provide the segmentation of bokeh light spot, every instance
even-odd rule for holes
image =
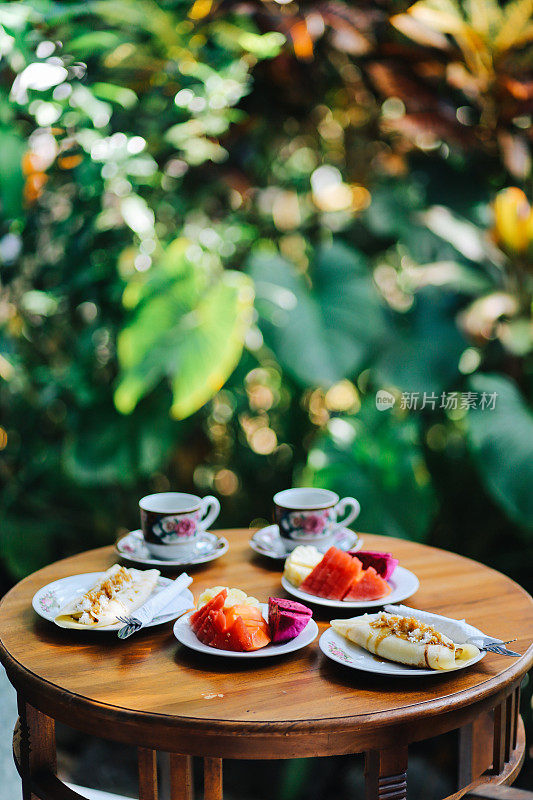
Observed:
[[[225,468],[217,471],[214,481],[216,490],[222,495],[229,496],[235,493],[239,487],[239,481],[237,475],[231,470]]]

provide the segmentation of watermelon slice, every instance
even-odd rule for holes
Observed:
[[[329,599],[342,599],[352,583],[360,575],[362,568],[361,562],[347,553],[334,547],[330,547],[319,564],[313,570],[301,585],[300,588],[308,593]]]
[[[270,597],[268,618],[270,630],[273,642],[280,642],[289,641],[295,638],[304,630],[312,616],[312,610],[302,604],[284,599]]]
[[[226,619],[223,610],[211,610],[204,620],[202,625],[196,633],[197,638],[204,644],[219,649],[225,649],[226,629]]]
[[[189,622],[190,622],[191,627],[195,633],[200,629],[210,611],[213,610],[217,611],[223,608],[225,600],[227,596],[227,590],[225,589],[218,593],[215,597],[191,615]]]
[[[380,599],[391,593],[391,587],[376,571],[371,565],[368,569],[364,570],[361,574],[350,586],[342,599],[348,601],[367,601]]]
[[[318,594],[318,591],[329,577],[329,565],[335,555],[336,548],[330,547],[321,560],[313,569],[300,586],[300,588],[312,594]]]
[[[237,617],[234,623],[229,629],[226,634],[223,649],[231,650],[240,652],[245,651],[249,651],[255,649],[253,645],[252,638],[249,631],[241,617]]]
[[[356,555],[361,562],[364,569],[368,569],[371,565],[384,580],[388,580],[393,574],[396,568],[399,564],[399,560],[393,557],[391,553],[376,551],[358,551]]]

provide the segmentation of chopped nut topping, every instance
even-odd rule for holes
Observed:
[[[433,627],[414,618],[396,616],[385,614],[383,611],[376,619],[369,623],[371,627],[378,629],[383,628],[387,628],[390,632],[398,637],[417,644],[426,645],[440,645],[455,651],[455,645],[451,641],[447,640]]]
[[[77,605],[75,613],[82,612],[80,618],[80,622],[87,624],[91,617],[94,621],[98,621],[98,617],[106,607],[117,592],[121,590],[126,583],[131,583],[133,579],[127,568],[121,567],[103,582],[100,587],[87,592],[80,600]]]

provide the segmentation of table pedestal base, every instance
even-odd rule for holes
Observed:
[[[511,784],[522,766],[526,746],[523,722],[519,714],[519,688],[514,688],[511,694],[490,714],[480,718],[460,730],[459,777],[460,789],[445,800],[459,800],[473,788],[483,783]],[[19,719],[14,731],[13,748],[15,762],[22,780],[23,800],[84,800],[81,796],[61,782],[56,775],[55,721],[21,700],[19,695]],[[408,745],[393,748],[366,751],[365,756],[365,800],[407,800]],[[192,756],[170,753],[170,800],[194,800],[192,766]],[[139,779],[139,800],[158,800],[157,750],[138,748]],[[222,758],[205,757],[204,762],[204,800],[223,800]]]
[[[408,750],[407,746],[382,750],[370,750],[365,755],[365,800],[403,800],[407,797],[407,780]]]

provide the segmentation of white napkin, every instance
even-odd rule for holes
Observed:
[[[463,644],[469,639],[474,639],[484,635],[476,628],[470,625],[464,620],[457,620],[429,612],[415,609],[401,605],[385,605],[384,610],[389,613],[406,617],[412,617],[424,623],[434,625],[439,631],[457,644]],[[493,641],[502,641],[496,639]]]
[[[190,598],[190,593],[185,594],[182,598],[177,597],[192,583],[193,579],[184,572],[169,585],[155,594],[145,603],[133,612],[130,616],[131,618],[139,621],[143,627],[150,623],[153,619],[162,613],[168,606],[172,605],[171,611],[177,616],[191,608],[193,604]]]

